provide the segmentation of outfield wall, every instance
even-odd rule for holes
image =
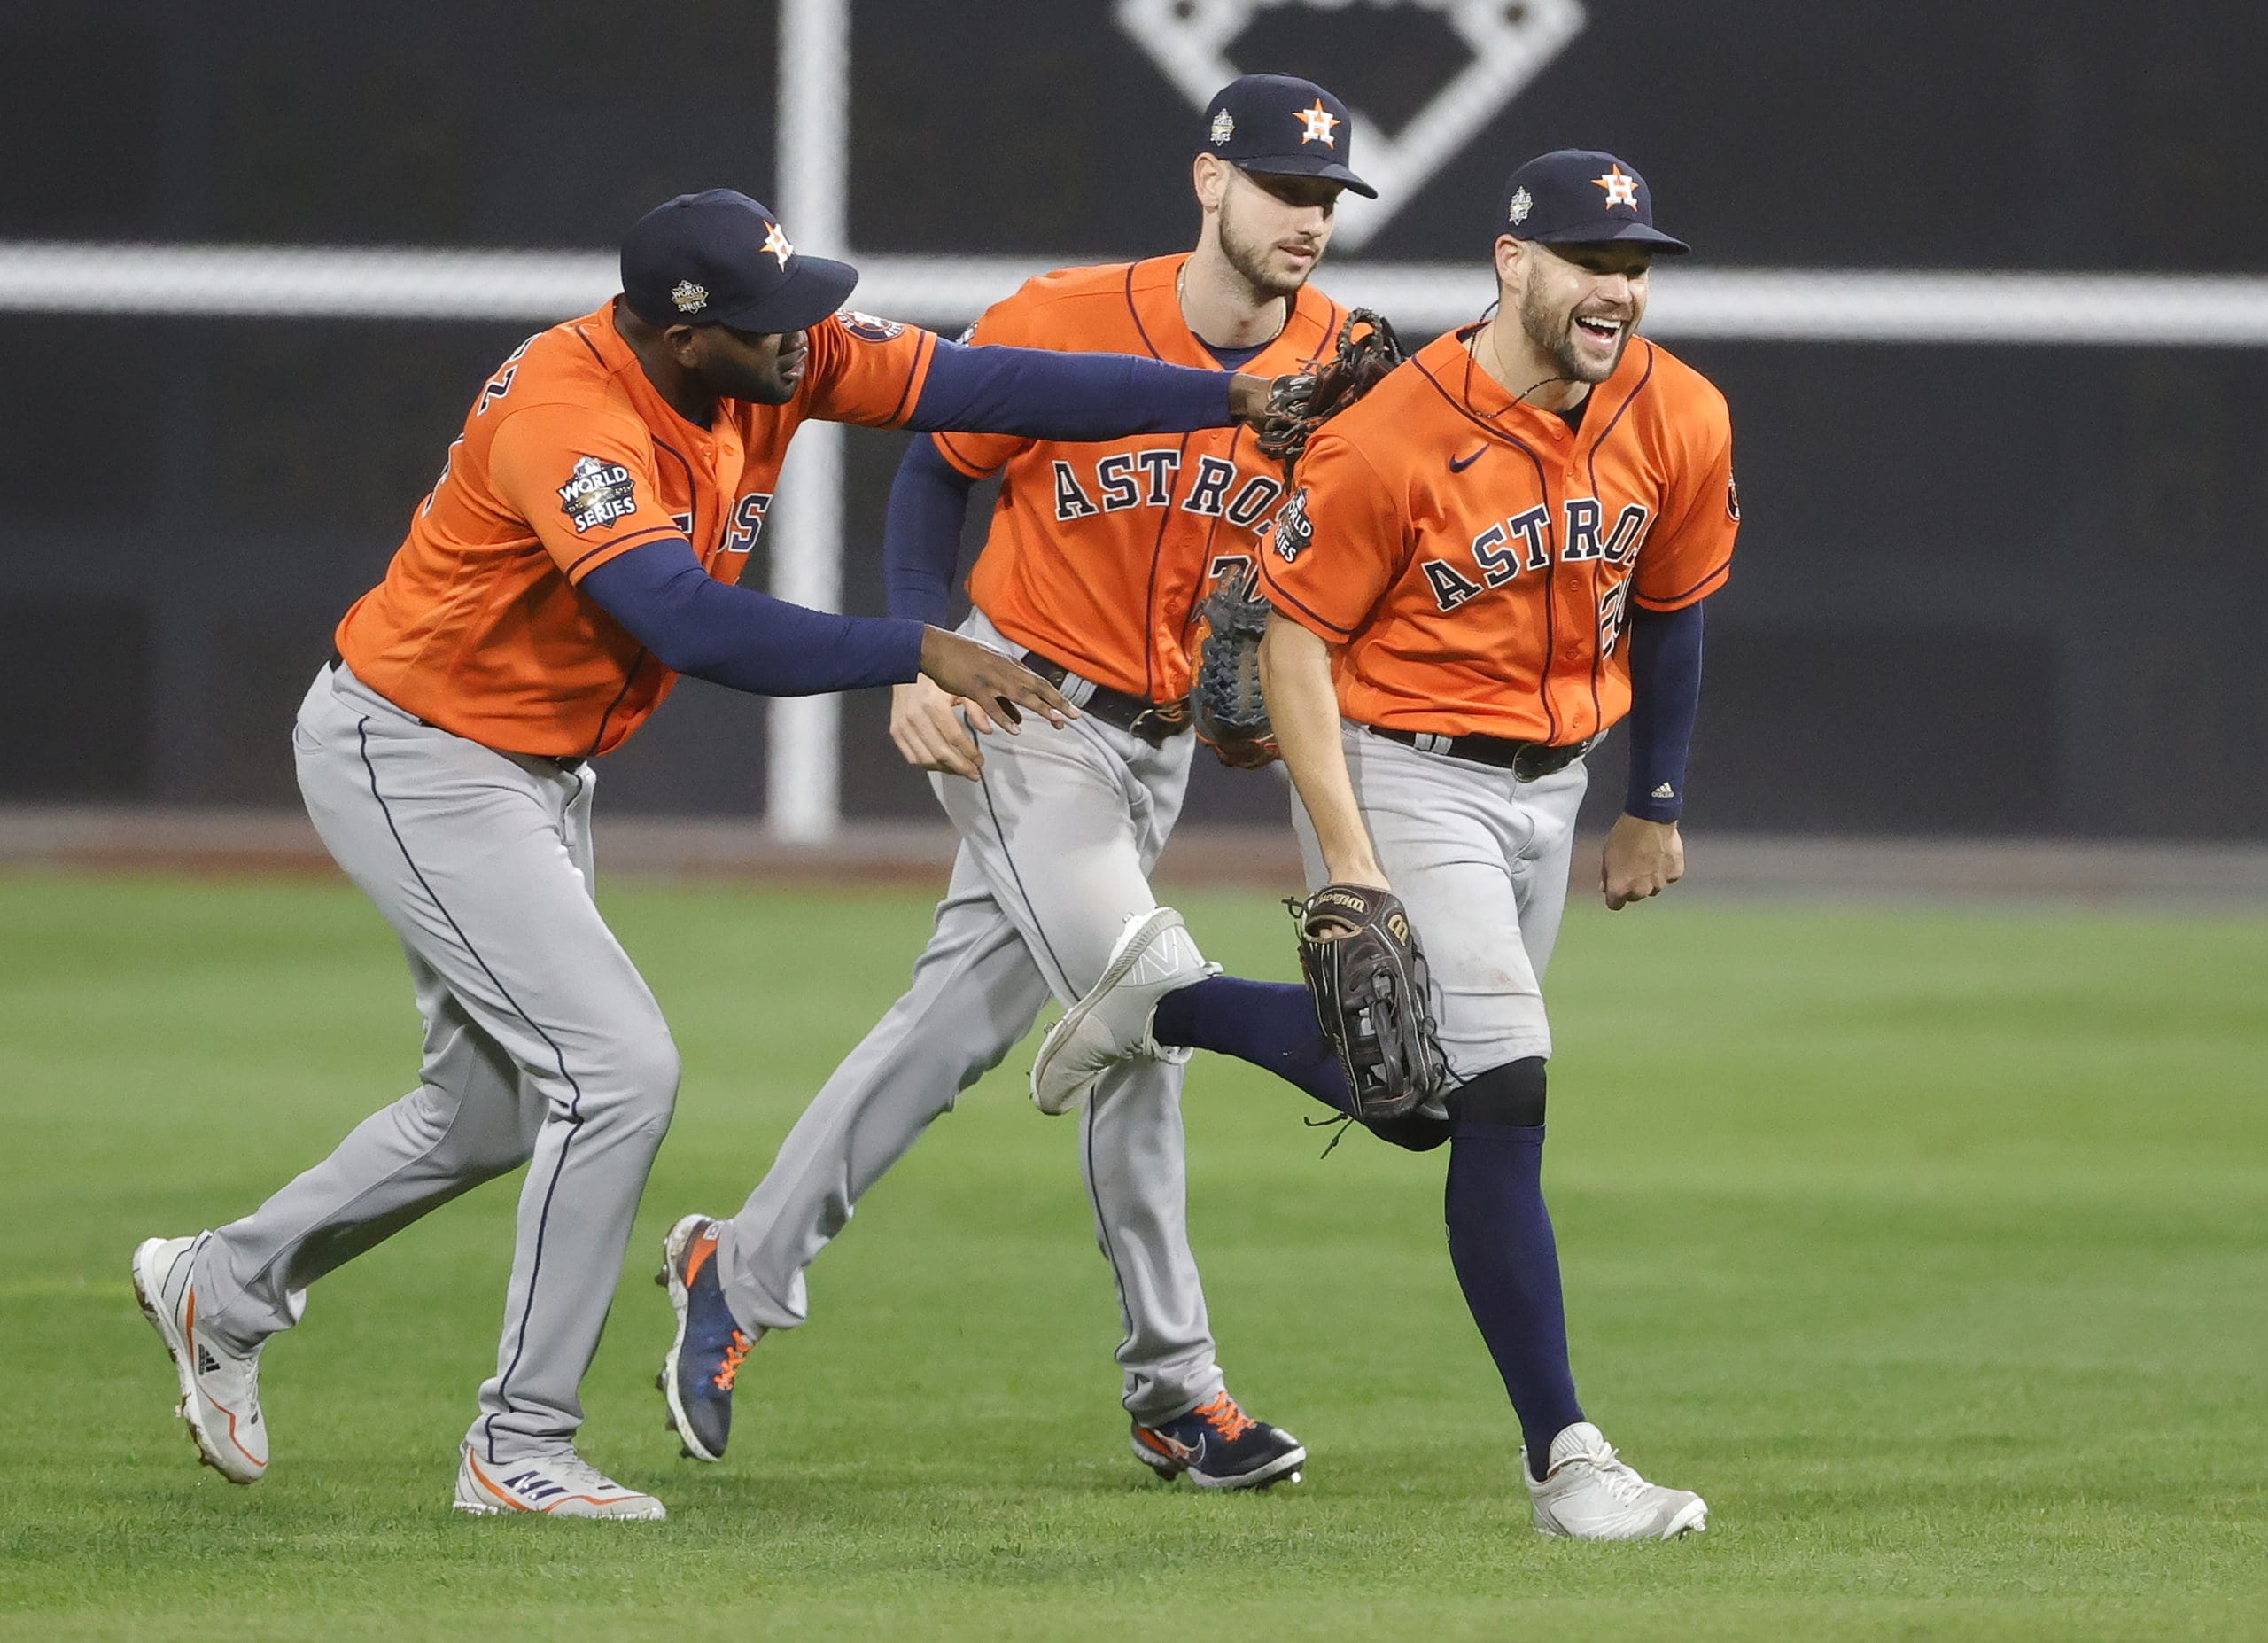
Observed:
[[[1563,141],[1614,147],[1646,168],[1664,213],[1713,274],[1769,269],[1836,314],[1835,270],[2025,269],[2250,276],[2227,298],[2132,296],[2106,343],[1984,340],[1956,298],[1925,306],[1899,342],[1798,313],[1675,340],[1732,398],[1746,525],[1736,580],[1713,603],[1696,806],[1715,828],[1750,830],[2268,838],[2268,650],[2256,636],[2268,598],[2268,355],[2232,317],[2268,270],[2268,216],[2241,204],[2268,155],[2268,110],[2242,70],[2264,29],[2255,7],[2018,1],[1986,11],[1931,0],[1868,18],[1784,0],[1735,7],[1590,0],[1573,34],[1363,241],[1367,261],[1474,267],[1488,202],[1510,159]],[[0,679],[20,710],[0,735],[0,799],[253,806],[292,799],[284,728],[339,610],[377,576],[478,381],[540,318],[269,317],[64,309],[84,284],[66,274],[0,313],[0,442],[11,475],[0,526]],[[780,13],[769,4],[702,7],[703,52],[630,30],[596,0],[521,10],[415,0],[369,12],[56,4],[0,15],[0,45],[27,68],[0,119],[12,153],[70,155],[0,176],[0,241],[113,248],[126,243],[535,247],[598,256],[642,206],[679,187],[725,180],[770,193],[778,176]],[[849,19],[848,203],[837,251],[1063,261],[1173,249],[1192,231],[1183,173],[1195,118],[1166,64],[1105,6],[998,0],[981,8],[858,0]],[[1241,66],[1286,66],[1330,82],[1398,138],[1418,128],[1468,53],[1437,0],[1258,7],[1226,47]],[[603,773],[616,812],[746,816],[766,802],[767,719],[761,705],[693,686]],[[931,800],[882,740],[882,699],[870,693],[842,713],[841,805],[854,820],[926,816]],[[878,609],[874,545],[899,438],[853,431],[845,442],[843,602]],[[1203,768],[1191,806],[1199,822],[1271,819],[1273,785]],[[1608,803],[1619,786],[1612,743],[1596,761]]]

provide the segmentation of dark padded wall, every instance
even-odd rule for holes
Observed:
[[[2264,837],[2267,782],[2268,350],[1696,344],[1682,348],[1732,399],[1746,526],[1733,585],[1713,602],[1696,819],[1742,828]],[[1475,255],[1499,177],[1518,155],[1560,143],[1612,147],[1646,168],[1666,220],[1713,265],[2268,270],[2268,214],[2245,204],[2268,156],[2268,113],[2247,67],[2268,53],[2268,25],[2251,5],[1915,4],[1897,9],[1592,0],[1584,33],[1364,250],[1396,261]],[[377,575],[477,385],[532,324],[215,321],[0,315],[0,445],[11,479],[0,516],[0,674],[17,704],[0,748],[0,798],[289,802],[286,725],[338,611]],[[776,19],[770,5],[693,0],[635,29],[597,0],[533,7],[418,0],[362,10],[22,2],[0,12],[0,51],[20,69],[0,111],[0,152],[72,159],[0,169],[0,237],[603,247],[648,204],[683,186],[771,186]],[[1100,5],[998,0],[982,7],[857,0],[853,241],[866,250],[1132,255],[1184,245],[1194,227],[1184,176],[1196,117]],[[1453,35],[1422,8],[1284,7],[1259,13],[1234,55],[1326,80],[1390,123],[1407,117],[1462,56]],[[763,796],[761,706],[695,683],[606,766],[610,806],[743,814]],[[843,796],[852,814],[929,814],[925,786],[887,751],[878,693],[846,705]],[[898,437],[851,432],[850,608],[879,608],[872,549]],[[1278,817],[1275,783],[1204,771],[1192,815]],[[1619,790],[1611,743],[1596,786]]]

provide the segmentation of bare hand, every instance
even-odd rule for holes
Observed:
[[[976,641],[933,627],[925,629],[920,670],[948,696],[963,698],[1013,734],[1018,734],[1023,707],[1039,712],[1058,729],[1080,714],[1052,685],[1002,652]]]
[[[1230,384],[1229,399],[1231,415],[1239,422],[1256,427],[1261,424],[1268,414],[1275,380],[1239,372],[1233,376]]]
[[[925,677],[893,688],[889,734],[905,761],[917,767],[978,780],[984,761],[973,734],[991,734],[994,721],[977,705],[951,696]]]
[[[1606,907],[1612,911],[1657,895],[1683,876],[1685,867],[1682,838],[1676,823],[1653,822],[1627,814],[1618,817],[1610,832],[1603,853],[1601,886]]]
[[[1342,870],[1333,870],[1326,864],[1327,884],[1353,885],[1391,892],[1387,879],[1374,860],[1367,858]],[[1327,918],[1315,924],[1308,933],[1317,940],[1335,940],[1355,933],[1356,926],[1333,918]]]

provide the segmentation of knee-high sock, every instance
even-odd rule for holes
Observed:
[[[1220,975],[1168,993],[1156,1006],[1152,1035],[1162,1046],[1202,1049],[1245,1060],[1290,1082],[1337,1111],[1351,1114],[1353,1104],[1337,1055],[1319,1028],[1309,993],[1302,984],[1261,982]]]
[[[1544,1126],[1500,1125],[1464,1120],[1454,1125],[1445,1194],[1445,1217],[1453,1265],[1473,1318],[1499,1370],[1522,1426],[1531,1472],[1541,1477],[1552,1440],[1566,1426],[1583,1420],[1569,1367],[1559,1266],[1540,1179]]]

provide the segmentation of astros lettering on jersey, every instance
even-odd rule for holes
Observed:
[[[1242,426],[1079,445],[960,432],[932,435],[944,458],[972,478],[1006,470],[987,543],[968,580],[972,601],[1009,637],[1108,688],[1162,703],[1187,694],[1195,607],[1212,579],[1246,575],[1285,493],[1278,466],[1255,452],[1251,430]],[[1177,287],[1185,253],[1138,262],[1063,270],[1036,278],[984,314],[969,339],[977,343],[1131,354],[1208,370],[1220,365],[1187,329]],[[1239,369],[1267,377],[1293,370],[1327,347],[1346,311],[1319,292],[1304,287],[1293,297],[1284,329],[1263,352]]]
[[[934,354],[934,335],[851,312],[835,315],[807,331],[809,356],[796,394],[784,406],[720,400],[710,427],[690,424],[660,397],[603,308],[532,337],[503,362],[478,394],[436,487],[420,506],[382,582],[346,612],[334,641],[351,669],[371,689],[421,720],[501,751],[567,758],[604,753],[620,744],[668,695],[678,677],[573,585],[600,565],[648,541],[682,534],[712,578],[736,582],[757,540],[792,434],[810,417],[885,427],[903,424],[917,403]]]
[[[1470,359],[1467,331],[1437,339],[1317,433],[1300,463],[1296,491],[1261,557],[1262,590],[1277,609],[1332,644],[1341,715],[1371,726],[1449,735],[1477,734],[1564,745],[1584,741],[1626,716],[1632,698],[1627,650],[1619,642],[1631,604],[1663,612],[1698,602],[1727,581],[1739,517],[1732,487],[1729,418],[1722,394],[1701,375],[1650,340],[1635,339],[1612,376],[1592,389],[1579,430],[1553,412],[1517,401]]]

